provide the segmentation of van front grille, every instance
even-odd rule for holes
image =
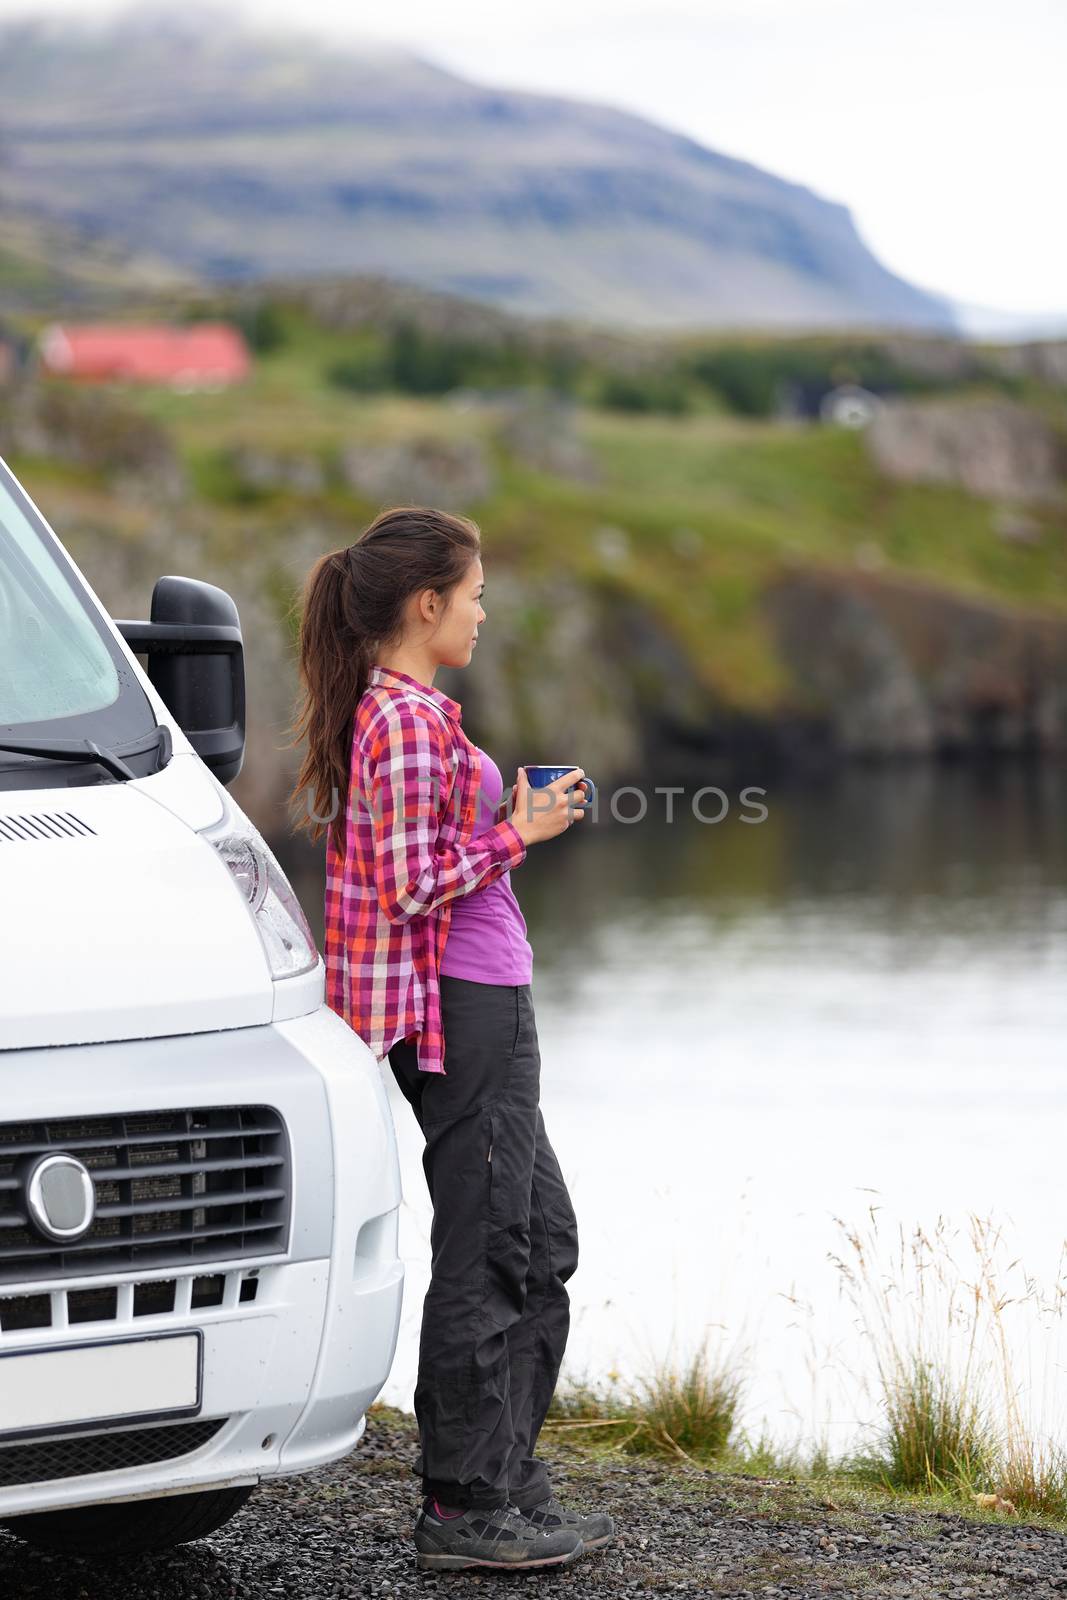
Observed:
[[[287,1249],[290,1211],[290,1165],[287,1132],[278,1111],[264,1106],[227,1106],[0,1124],[0,1285],[128,1268],[143,1269],[280,1253]],[[29,1215],[26,1190],[29,1170],[40,1155],[64,1152],[77,1158],[90,1170],[97,1210],[89,1231],[75,1242],[58,1244],[37,1231]]]
[[[142,1466],[177,1458],[200,1448],[218,1433],[228,1419],[224,1417],[146,1428],[138,1428],[88,1435],[76,1435],[36,1442],[0,1447],[0,1487],[10,1487]]]
[[[29,1330],[62,1329],[85,1323],[115,1323],[128,1327],[147,1316],[172,1316],[187,1324],[192,1313],[214,1310],[230,1313],[256,1300],[263,1269],[257,1266],[213,1273],[96,1285],[85,1288],[52,1288],[23,1295],[0,1292],[0,1353],[5,1344],[26,1343],[22,1336]]]

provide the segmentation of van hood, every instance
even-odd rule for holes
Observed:
[[[256,1025],[272,1021],[274,985],[255,923],[224,862],[194,828],[209,825],[220,813],[219,795],[194,778],[195,757],[174,757],[170,773],[139,781],[0,793],[0,1048],[79,1044]]]

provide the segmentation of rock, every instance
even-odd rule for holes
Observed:
[[[166,501],[181,500],[187,491],[187,477],[165,429],[97,388],[28,377],[11,385],[0,398],[0,454],[45,458],[97,470],[129,497],[131,492]]]
[[[274,452],[259,446],[237,445],[227,453],[228,463],[240,483],[261,491],[289,490],[301,495],[314,495],[322,493],[327,487],[326,473],[322,461],[308,453],[288,454]]]
[[[1013,401],[992,399],[976,401],[886,402],[861,435],[879,470],[889,477],[903,481],[954,483],[972,494],[992,498],[1062,502],[1067,471],[1067,441],[1038,414]]]
[[[772,583],[763,600],[778,649],[797,686],[796,716],[817,716],[840,753],[895,754],[976,750],[1005,752],[1032,749],[1050,753],[1067,749],[1067,619],[984,603],[901,575],[843,569],[839,571],[793,571]]]
[[[609,568],[615,568],[625,564],[630,552],[630,536],[624,529],[609,525],[594,528],[589,540],[604,565]]]
[[[680,526],[672,531],[669,537],[672,550],[684,560],[694,560],[704,553],[704,540],[700,533],[688,526]]]
[[[345,447],[340,456],[340,470],[346,485],[378,504],[434,505],[446,510],[459,511],[489,496],[493,488],[493,476],[485,446],[475,438],[448,439],[427,434],[396,441],[355,443]]]
[[[868,539],[857,544],[853,551],[853,558],[856,566],[864,570],[880,570],[886,566],[887,560],[885,553],[881,545],[876,540]]]
[[[1010,1500],[1003,1497],[998,1493],[975,1493],[972,1497],[976,1504],[984,1508],[1000,1510],[1013,1515],[1015,1511],[1014,1503]]]
[[[815,580],[773,590],[768,602],[777,627],[779,644],[800,685],[811,694],[833,728],[836,744],[849,753],[903,751],[928,754],[934,745],[934,730],[929,706],[906,655],[891,628],[863,596]]]
[[[1031,377],[1055,387],[1067,387],[1067,340],[1038,340],[981,349],[981,355],[984,362],[1011,376]]]
[[[970,344],[955,337],[922,334],[900,331],[883,336],[875,341],[875,348],[884,356],[904,369],[940,381],[961,382],[981,375],[983,357]]]
[[[1007,542],[1026,545],[1032,545],[1040,542],[1043,532],[1042,525],[1018,508],[1009,503],[995,506],[993,513],[993,527],[997,534]]]
[[[524,464],[553,475],[590,483],[598,481],[600,474],[595,461],[577,434],[578,407],[575,402],[527,390],[518,394],[503,406],[504,419],[497,430],[497,437],[507,450]]]

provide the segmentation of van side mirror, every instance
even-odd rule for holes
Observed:
[[[132,652],[148,654],[147,676],[201,757],[224,785],[234,781],[242,768],[245,744],[245,685],[242,635],[236,604],[224,590],[208,583],[181,576],[160,576],[153,588],[150,621],[114,620]]]

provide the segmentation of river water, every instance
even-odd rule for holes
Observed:
[[[668,824],[664,797],[653,795],[640,822],[588,820],[531,852],[512,876],[535,953],[533,990],[542,1063],[542,1110],[578,1214],[581,1260],[570,1286],[573,1325],[562,1377],[642,1376],[664,1359],[682,1366],[701,1341],[746,1373],[741,1422],[750,1435],[840,1449],[865,1439],[879,1418],[874,1349],[840,1263],[859,1263],[845,1230],[863,1236],[870,1277],[883,1280],[897,1333],[930,1314],[935,1298],[919,1278],[909,1284],[903,1244],[917,1226],[938,1243],[939,1281],[974,1279],[970,1217],[1000,1229],[1001,1286],[1035,1285],[1000,1317],[1034,1423],[1061,1438],[1062,1318],[1049,1312],[1060,1273],[1067,1049],[1067,773],[1016,766],[979,772],[919,764],[764,787],[765,820],[724,784],[730,807],[719,823],[700,822],[682,795]],[[416,1122],[385,1068],[404,1170],[401,1246],[408,1268],[400,1342],[383,1399],[411,1408],[431,1216]],[[321,930],[321,869],[307,863],[294,876],[318,937]]]

